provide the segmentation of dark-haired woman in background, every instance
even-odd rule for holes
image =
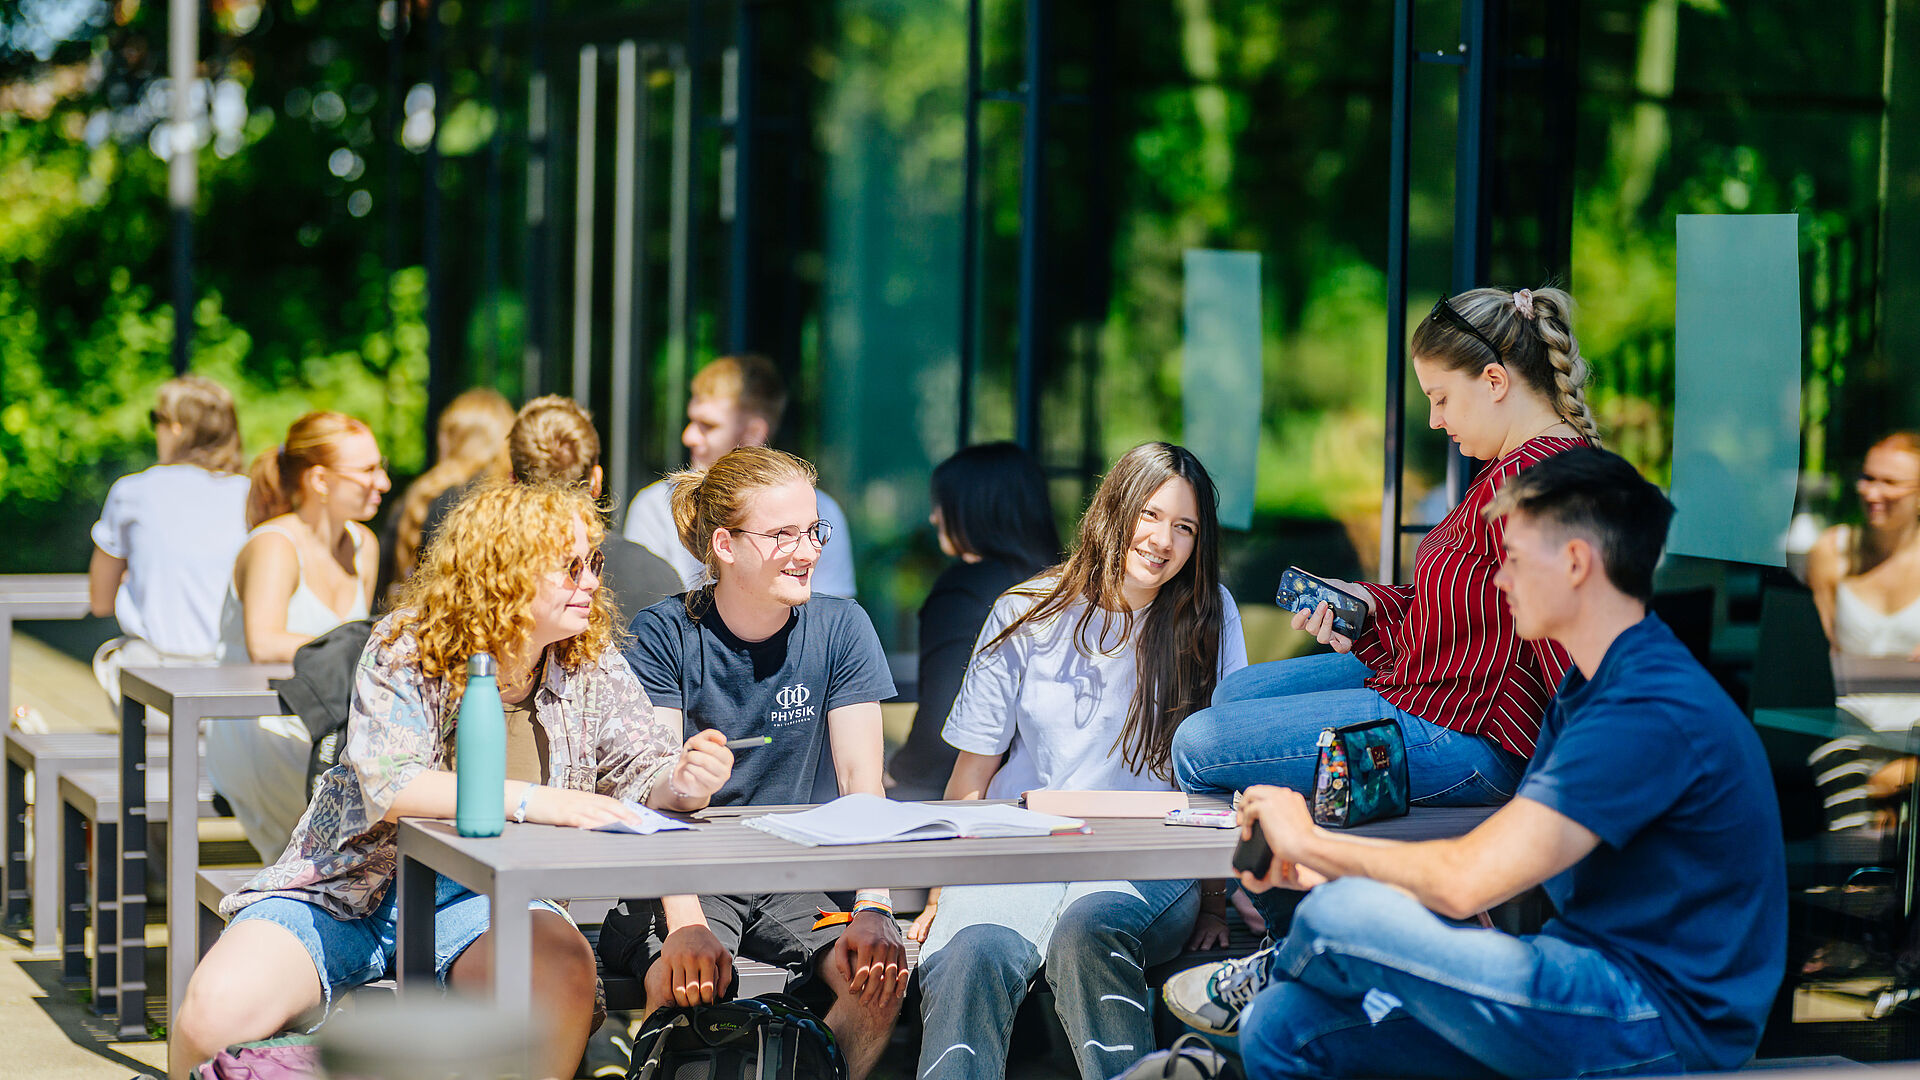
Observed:
[[[918,707],[909,737],[889,763],[887,778],[891,796],[904,799],[938,798],[944,791],[958,752],[940,737],[977,638],[997,597],[1059,560],[1061,546],[1043,472],[1027,451],[1009,441],[965,447],[936,466],[931,479],[932,522],[943,554],[956,560],[937,578],[919,613]]]

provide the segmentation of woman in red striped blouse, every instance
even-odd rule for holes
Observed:
[[[1463,500],[1420,544],[1412,586],[1333,583],[1367,602],[1368,622],[1356,640],[1334,632],[1326,604],[1293,620],[1335,651],[1248,667],[1219,683],[1210,708],[1190,715],[1175,734],[1172,755],[1178,781],[1189,792],[1226,792],[1266,783],[1310,792],[1323,728],[1393,716],[1405,732],[1412,799],[1423,805],[1493,805],[1509,798],[1524,771],[1544,711],[1570,661],[1557,644],[1521,641],[1493,580],[1502,559],[1502,524],[1481,514],[1499,486],[1515,473],[1567,448],[1599,442],[1581,387],[1587,370],[1570,327],[1572,300],[1564,291],[1476,289],[1436,304],[1411,337],[1412,367],[1430,403],[1430,427],[1445,429],[1464,454],[1487,462]]]

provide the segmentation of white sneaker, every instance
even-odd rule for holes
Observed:
[[[1195,967],[1176,974],[1167,980],[1163,988],[1163,1000],[1171,1012],[1186,1025],[1205,1033],[1224,1036],[1235,1034],[1243,1011],[1253,998],[1274,981],[1271,972],[1273,948],[1269,947],[1242,958]]]

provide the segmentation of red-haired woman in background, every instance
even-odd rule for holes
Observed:
[[[264,451],[253,463],[247,521],[253,528],[235,563],[222,615],[223,662],[286,663],[301,645],[345,622],[369,618],[377,568],[377,543],[364,522],[373,517],[391,484],[377,443],[364,422],[337,412],[311,412],[292,423],[283,444]],[[207,736],[207,770],[214,786],[233,806],[250,842],[266,860],[279,856],[308,802],[306,774],[312,740],[296,716],[211,723]]]

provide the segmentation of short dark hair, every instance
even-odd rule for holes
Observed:
[[[1617,454],[1595,447],[1579,447],[1562,452],[1520,472],[1506,482],[1487,509],[1489,518],[1520,512],[1535,521],[1581,534],[1598,548],[1604,573],[1616,589],[1645,603],[1653,596],[1653,573],[1661,555],[1674,509],[1664,494]]]
[[[961,552],[1000,561],[1027,577],[1060,560],[1061,544],[1043,472],[1030,454],[1013,442],[996,442],[965,447],[940,463],[932,472],[931,495],[946,531]]]

